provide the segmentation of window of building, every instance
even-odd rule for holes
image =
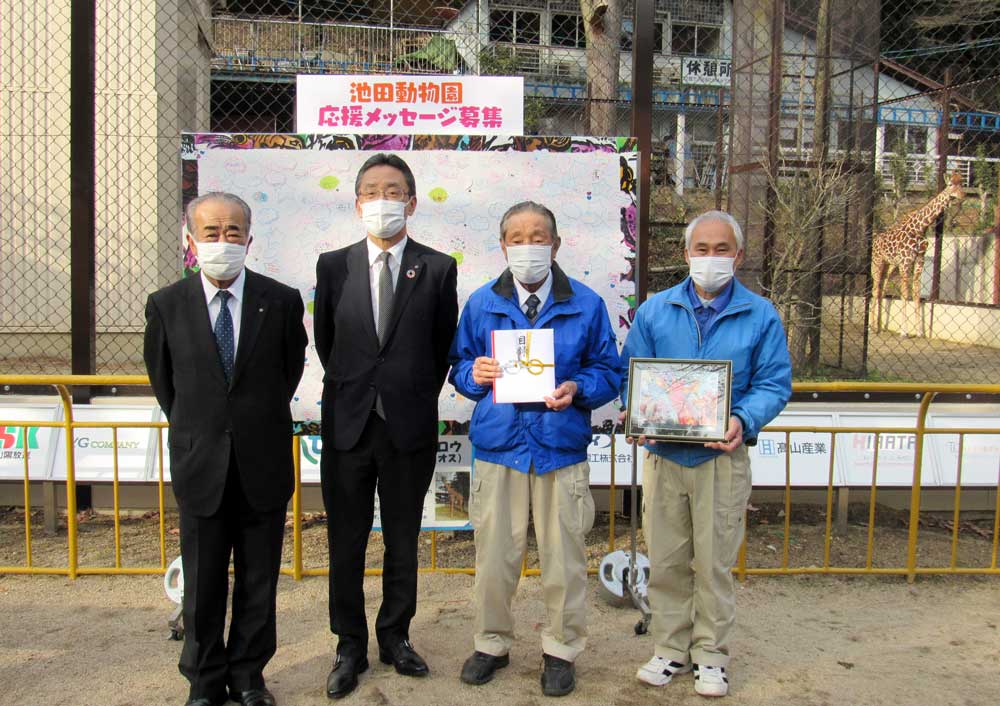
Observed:
[[[551,17],[551,44],[555,46],[581,48],[586,47],[586,38],[583,17],[579,15],[553,13]]]
[[[622,25],[620,44],[621,51],[632,51],[633,45],[633,36],[634,28],[632,19],[624,19]],[[662,54],[664,41],[664,28],[665,24],[662,22],[654,22],[654,37],[653,54]]]
[[[499,9],[490,11],[490,40],[520,44],[540,44],[541,13],[537,12],[508,9]]]
[[[910,126],[903,124],[885,124],[884,149],[894,153],[901,142],[905,145],[908,154],[927,154],[927,129],[923,127]]]
[[[717,27],[674,23],[671,28],[671,50],[673,54],[701,56],[715,55],[719,53],[721,29]]]

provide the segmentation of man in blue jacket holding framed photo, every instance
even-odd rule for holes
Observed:
[[[725,696],[728,692],[729,636],[736,616],[732,570],[744,535],[744,518],[752,484],[747,445],[755,443],[758,432],[784,408],[791,395],[791,366],[783,324],[772,304],[746,288],[732,276],[743,259],[744,238],[739,224],[726,212],[710,211],[695,218],[685,230],[685,256],[691,275],[675,287],[654,295],[639,307],[622,353],[623,399],[627,390],[630,358],[732,360],[731,415],[725,441],[700,444],[661,442],[639,438],[648,451],[643,468],[643,525],[651,567],[648,595],[652,613],[651,631],[655,644],[654,656],[638,670],[638,679],[655,686],[666,686],[675,675],[694,669],[696,693],[705,696]]]
[[[477,402],[470,426],[470,438],[475,450],[470,516],[475,532],[476,558],[474,653],[466,660],[461,673],[463,683],[483,685],[508,663],[514,632],[511,602],[516,590],[526,549],[529,504],[532,512],[539,551],[548,622],[542,632],[543,670],[541,681],[544,695],[562,696],[575,689],[574,662],[586,644],[586,535],[594,521],[594,503],[590,492],[587,449],[592,439],[591,412],[617,397],[619,381],[617,343],[604,302],[594,291],[563,273],[553,259],[560,245],[554,214],[546,207],[528,200],[511,207],[501,219],[500,236],[508,267],[501,275],[472,294],[462,314],[449,358],[452,365],[449,379],[460,394]],[[496,403],[490,386],[505,374],[490,347],[494,330],[552,329],[556,387],[538,403]]]

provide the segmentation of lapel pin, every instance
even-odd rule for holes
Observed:
[[[260,307],[259,310],[260,313],[263,313],[264,311],[264,307]]]
[[[407,270],[405,274],[407,278],[412,279],[416,276],[416,270],[413,268]]]

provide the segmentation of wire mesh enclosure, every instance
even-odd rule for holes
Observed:
[[[649,194],[650,256],[640,269],[655,292],[684,278],[682,225],[709,207],[730,209],[748,234],[742,281],[770,298],[784,317],[798,377],[987,382],[1000,378],[1000,268],[997,194],[1000,187],[1000,10],[993,0],[374,0],[149,0],[90,3],[90,31],[77,13],[88,4],[59,0],[0,2],[0,372],[141,372],[143,309],[147,293],[178,278],[181,268],[179,144],[181,131],[293,132],[296,74],[444,74],[524,76],[524,132],[549,135],[628,135],[636,124],[648,125],[648,171],[640,170],[639,190]],[[71,137],[71,112],[92,99],[93,133],[90,144]],[[72,196],[89,175],[94,199],[89,252],[77,217],[89,207]],[[653,84],[648,122],[636,121],[633,81],[640,74]],[[652,51],[636,58],[638,31],[652,31]],[[93,79],[80,56],[93,35]],[[637,3],[653,22],[636,28]],[[92,276],[78,261],[92,252]],[[74,155],[90,153],[92,168]]]

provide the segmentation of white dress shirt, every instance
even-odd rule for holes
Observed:
[[[530,292],[514,277],[515,288],[517,292],[519,305],[522,311],[527,315],[527,311],[528,307],[526,303],[527,298],[532,294],[538,297],[539,303],[537,312],[541,312],[552,290],[552,271],[551,267],[546,278],[539,288],[534,292]]]
[[[243,302],[246,270],[244,268],[233,282],[225,289],[232,295],[227,302],[233,323],[234,343],[234,358],[239,342],[242,306]],[[220,289],[213,285],[202,271],[201,279],[210,319],[210,323],[213,333],[219,315],[221,311],[221,300],[216,296]]]
[[[376,260],[383,251],[367,237],[370,289],[374,321],[377,329],[379,317],[379,280],[383,263]],[[408,236],[404,236],[399,242],[394,245],[387,251],[390,255],[388,259],[394,290],[396,289],[404,249],[408,240]]]

